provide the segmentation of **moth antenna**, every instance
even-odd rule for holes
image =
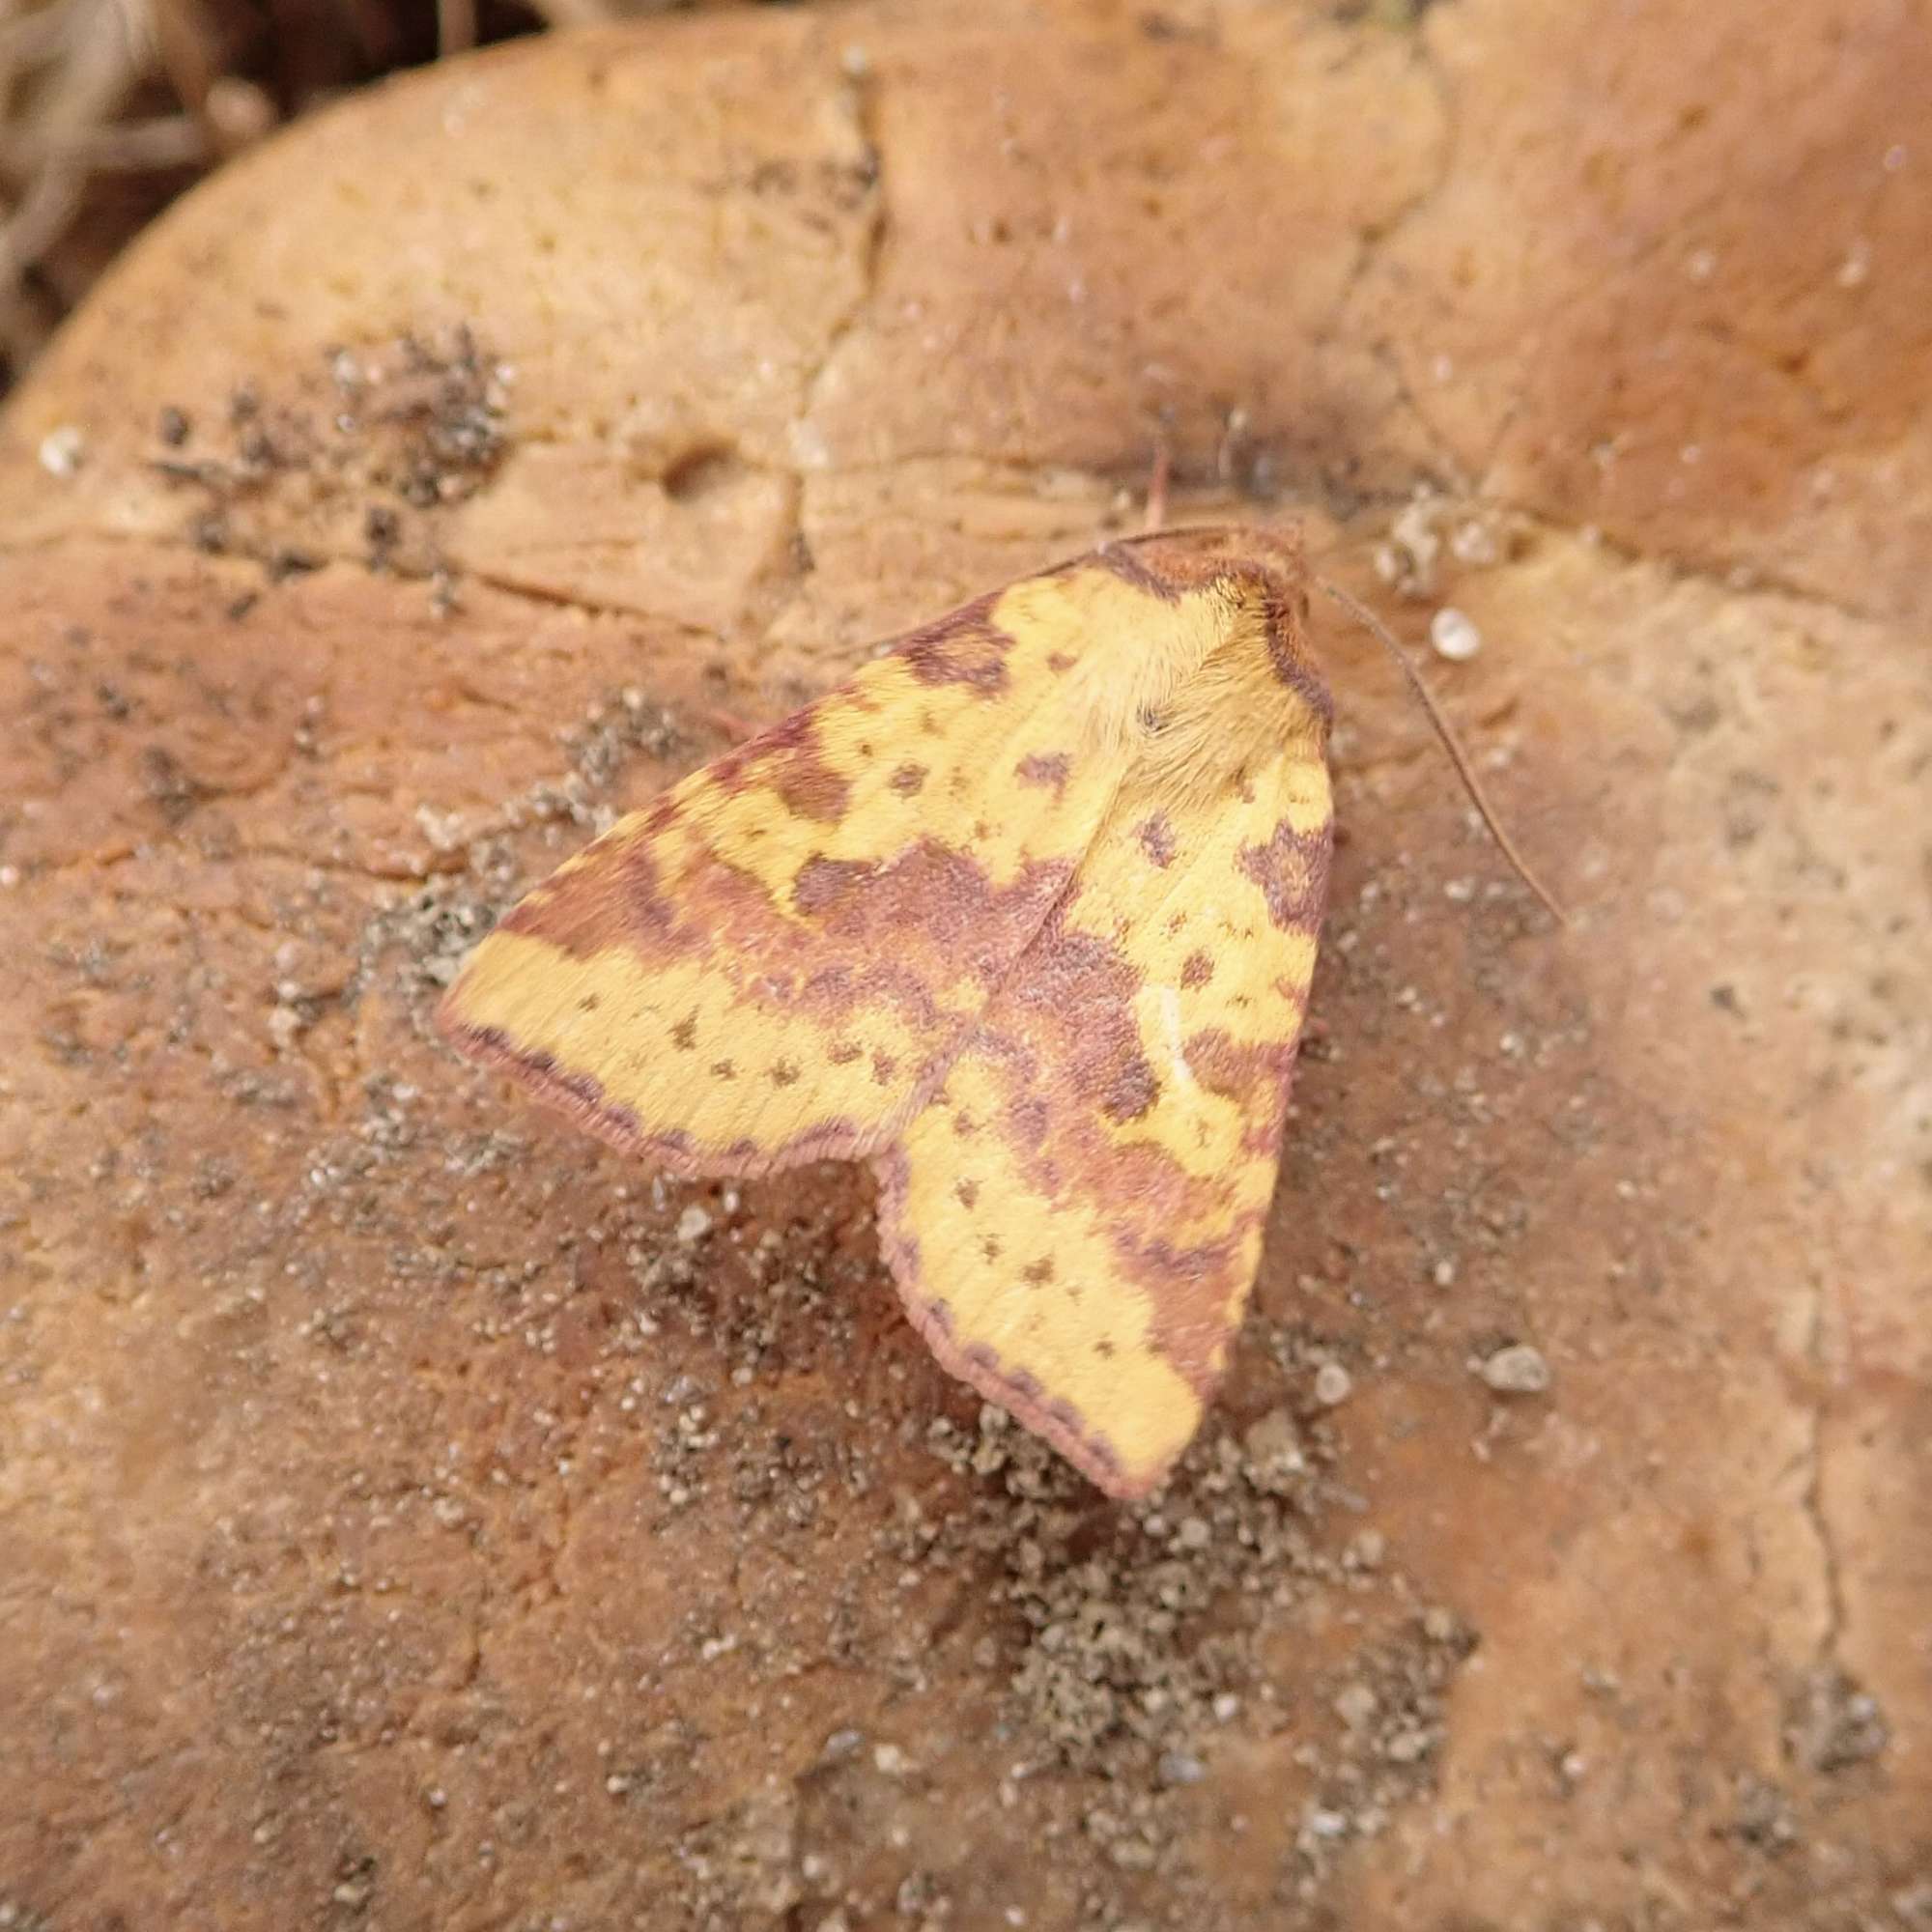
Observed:
[[[1568,913],[1543,885],[1518,850],[1483,790],[1466,754],[1447,718],[1408,656],[1384,623],[1364,604],[1335,584],[1318,576],[1315,580],[1321,589],[1381,644],[1400,668],[1412,693],[1417,697],[1488,830],[1519,876],[1555,919],[1564,925],[1570,924]]]

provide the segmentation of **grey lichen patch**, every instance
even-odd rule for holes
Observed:
[[[744,1924],[781,1922],[804,1895],[798,1858],[799,1799],[794,1785],[771,1778],[726,1813],[685,1834],[679,1845],[684,1903],[694,1924]]]
[[[582,719],[557,734],[564,769],[493,807],[483,821],[419,807],[416,820],[427,848],[417,862],[426,883],[378,908],[363,929],[350,992],[356,995],[380,981],[408,998],[424,1023],[435,998],[452,982],[470,950],[560,853],[615,821],[610,792],[638,759],[664,764],[680,753],[686,740],[675,717],[638,689],[628,687],[592,704]],[[532,832],[537,851],[526,857]]]
[[[1786,1752],[1797,1764],[1813,1773],[1834,1774],[1879,1757],[1889,1743],[1889,1728],[1878,1701],[1843,1670],[1826,1664],[1810,1670],[1791,1689],[1786,1698],[1783,1732]]]
[[[1168,1498],[1117,1517],[1112,1534],[1096,1539],[1085,1487],[1043,1444],[989,1406],[973,1439],[941,1419],[928,1432],[928,1445],[959,1470],[999,1478],[1010,1506],[963,1537],[976,1551],[999,1565],[998,1590],[1016,1615],[1019,1636],[1007,1676],[1009,1701],[1025,1733],[1061,1764],[1106,1771],[1143,1782],[1193,1755],[1199,1741],[1256,1690],[1254,1657],[1246,1638],[1257,1625],[1342,1572],[1312,1534],[1320,1513],[1316,1461],[1285,1410],[1261,1419],[1240,1444],[1223,1435],[1189,1459],[1193,1479]],[[935,1547],[961,1533],[934,1520],[928,1530]]]
[[[1338,1727],[1309,1744],[1300,1754],[1314,1774],[1314,1789],[1304,1804],[1296,1843],[1302,1870],[1296,1890],[1312,1897],[1339,1850],[1349,1842],[1376,1838],[1388,1829],[1399,1809],[1435,1788],[1435,1761],[1444,1739],[1444,1693],[1477,1645],[1474,1633],[1453,1613],[1436,1606],[1407,1620],[1390,1640],[1365,1647],[1350,1659],[1346,1677],[1329,1701]]]
[[[150,469],[184,497],[185,536],[205,553],[254,556],[276,577],[315,567],[334,557],[359,555],[372,568],[433,578],[442,569],[434,515],[473,496],[492,478],[508,446],[513,368],[486,353],[469,324],[327,353],[322,368],[272,394],[251,379],[235,384],[217,408],[179,400],[160,411]]]
[[[1129,1509],[1104,1504],[1043,1445],[989,1406],[970,1433],[946,1420],[929,1427],[926,1444],[963,1479],[990,1488],[989,1507],[978,1513],[919,1511],[908,1520],[903,1554],[925,1567],[984,1573],[1007,1632],[980,1637],[974,1660],[1004,1690],[999,1716],[1010,1761],[995,1796],[1039,1830],[1077,1833],[1094,1898],[1122,1911],[1144,1875],[1157,1875],[1174,1898],[1215,1898],[1217,1875],[1198,1868],[1193,1836],[1200,1806],[1281,1848],[1275,1898],[1315,1897],[1344,1845],[1378,1836],[1401,1807],[1431,1790],[1443,1733],[1442,1693],[1474,1645],[1473,1634],[1450,1611],[1421,1608],[1379,1531],[1351,1520],[1362,1505],[1344,1489],[1330,1411],[1313,1394],[1311,1369],[1328,1345],[1288,1336],[1279,1386],[1300,1390],[1235,1431],[1212,1433],[1193,1449],[1164,1494]],[[1248,1815],[1247,1769],[1260,1743],[1287,1730],[1297,1740],[1272,1801],[1290,1811],[1265,1827]],[[1315,1626],[1360,1625],[1340,1679],[1281,1667]]]

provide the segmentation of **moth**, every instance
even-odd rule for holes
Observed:
[[[1200,527],[1121,540],[988,594],[900,639],[828,696],[701,768],[595,840],[513,909],[465,964],[438,1016],[448,1040],[608,1142],[683,1179],[756,1176],[821,1158],[869,1160],[877,1174],[881,1247],[911,1320],[942,1365],[1042,1436],[1109,1495],[1132,1499],[1156,1489],[1194,1434],[1226,1365],[1258,1264],[1322,920],[1331,856],[1330,696],[1309,644],[1309,572],[1293,534]]]

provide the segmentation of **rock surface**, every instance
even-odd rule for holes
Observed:
[[[0,437],[0,923],[14,986],[0,1009],[0,1911],[11,1925],[1677,1927],[1932,1925],[1932,1026],[1927,990],[1932,666],[1913,615],[1932,554],[1929,35],[1920,9],[1502,6],[1036,8],[724,13],[514,47],[352,100],[221,176],[139,242],[14,402]],[[1431,672],[1575,924],[1554,932],[1504,870],[1374,647],[1326,618],[1345,842],[1264,1271],[1226,1394],[1165,1499],[1114,1508],[941,1375],[899,1317],[852,1169],[729,1188],[672,1186],[526,1111],[434,1043],[427,1012],[482,924],[610,814],[836,677],[875,638],[1127,522],[1163,439],[1179,516],[1304,517],[1321,560],[1418,640],[1453,607],[1483,648]]]

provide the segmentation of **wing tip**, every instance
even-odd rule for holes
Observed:
[[[882,1250],[909,1321],[943,1369],[1010,1413],[1025,1429],[1039,1436],[1111,1499],[1123,1502],[1143,1500],[1163,1484],[1187,1443],[1153,1463],[1130,1469],[1107,1436],[1064,1400],[1053,1398],[1032,1376],[1008,1369],[990,1345],[960,1342],[945,1299],[924,1294],[916,1287],[921,1267],[917,1239],[901,1228],[895,1205],[904,1181],[895,1148],[874,1156],[880,1190],[878,1224]]]
[[[1112,1500],[1128,1502],[1144,1499],[1163,1484],[1179,1453],[1150,1466],[1129,1469],[1110,1441],[1065,1401],[1053,1399],[1026,1373],[1009,1371],[994,1350],[983,1343],[962,1345],[954,1332],[946,1302],[924,1297],[899,1278],[895,1268],[895,1280],[910,1321],[943,1369],[1010,1413],[1028,1431],[1039,1436]]]

